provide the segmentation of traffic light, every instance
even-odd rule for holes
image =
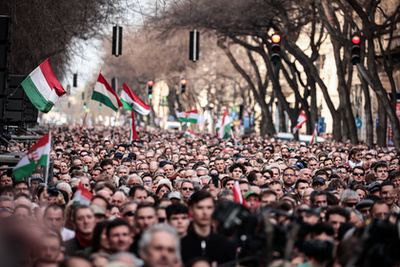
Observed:
[[[280,45],[281,37],[280,35],[275,33],[271,37],[272,44],[271,47],[271,55],[270,57],[272,62],[275,64],[279,61],[281,56],[280,55],[280,49],[281,51]]]
[[[154,86],[154,82],[153,80],[149,80],[147,84],[147,88],[148,98],[151,99],[153,98],[152,90],[153,84]]]
[[[360,44],[361,40],[360,36],[356,35],[353,35],[351,39],[352,44],[351,49],[351,61],[353,65],[360,63],[361,59],[360,58],[360,51],[361,53]]]
[[[87,108],[86,102],[84,102],[83,107],[84,110],[88,109]]]
[[[122,27],[121,27],[117,25],[113,27],[112,44],[112,55],[114,55],[117,57],[122,54]]]
[[[183,77],[180,81],[180,90],[181,94],[184,93],[185,93],[186,89],[187,80],[184,78]]]
[[[73,87],[77,87],[77,74],[73,74]]]
[[[196,30],[190,32],[190,39],[189,56],[189,60],[191,60],[194,62],[196,62],[199,58],[199,32]]]
[[[102,108],[102,104],[100,102],[99,107],[100,111]]]

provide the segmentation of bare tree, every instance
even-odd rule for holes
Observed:
[[[396,24],[399,22],[400,18],[399,12],[400,6],[397,2],[393,2],[391,8],[387,9],[382,1],[374,1],[340,0],[334,1],[334,6],[331,2],[324,0],[317,0],[316,2],[322,16],[324,16],[325,26],[329,32],[334,46],[338,47],[343,45],[346,49],[345,51],[350,51],[349,38],[353,32],[360,34],[365,42],[361,44],[361,51],[365,51],[365,58],[357,66],[360,79],[366,102],[370,102],[370,97],[366,85],[367,84],[372,88],[377,97],[379,106],[378,111],[379,123],[377,128],[378,146],[386,146],[386,134],[387,128],[386,119],[388,116],[392,126],[394,146],[400,147],[400,128],[399,121],[396,115],[396,98],[391,102],[379,76],[378,70],[382,64],[386,75],[390,82],[392,95],[396,97],[396,90],[393,75],[394,63],[391,53],[391,42]],[[366,108],[368,127],[372,127],[372,123],[370,105],[367,103]],[[338,12],[345,21],[347,27],[343,27],[339,22],[336,16]],[[377,60],[377,52],[383,56],[381,61]],[[388,37],[389,40],[386,46],[383,45],[383,40]],[[369,145],[372,145],[372,138],[367,136]],[[379,50],[374,49],[377,42]],[[351,71],[348,76],[351,77]]]
[[[117,11],[116,0],[87,0],[83,1],[79,0],[59,1],[44,0],[30,1],[17,1],[1,0],[0,5],[2,10],[2,14],[11,16],[12,20],[11,29],[11,52],[9,56],[9,72],[15,74],[27,74],[40,64],[47,58],[51,58],[52,66],[57,76],[62,76],[72,51],[73,42],[81,39],[88,40],[99,35],[102,31],[104,24],[108,22]]]

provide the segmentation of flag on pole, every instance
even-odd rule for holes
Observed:
[[[93,197],[92,193],[89,190],[82,186],[82,181],[80,181],[76,192],[75,193],[73,200],[73,203],[78,203],[89,206]]]
[[[245,206],[247,206],[246,200],[245,199],[241,192],[240,188],[239,183],[238,181],[235,181],[233,188],[233,192],[234,200],[235,202],[241,204]]]
[[[51,133],[49,132],[39,140],[30,148],[26,154],[18,163],[13,169],[13,173],[15,180],[19,180],[32,174],[33,171],[39,166],[49,166],[49,157],[51,145]]]
[[[302,109],[297,120],[297,124],[293,129],[293,133],[296,133],[307,120],[307,117],[304,111]]]
[[[231,129],[231,121],[229,115],[228,117],[228,112],[226,109],[222,119],[221,125],[218,131],[218,137],[220,138],[224,138],[224,139],[228,138],[228,134]]]
[[[121,95],[121,101],[123,104],[123,108],[129,110],[133,109],[138,113],[142,115],[148,115],[150,112],[150,106],[146,104],[137,96],[136,96],[126,83],[124,83],[123,88]]]
[[[311,145],[317,143],[317,122],[314,127],[314,130],[313,131],[311,140],[309,144]]]
[[[116,112],[120,106],[124,106],[123,105],[116,93],[105,79],[100,73],[97,81],[94,87],[94,91],[91,99],[95,100],[107,106]]]
[[[196,124],[198,120],[198,110],[189,110],[191,111],[186,111],[178,113],[177,116],[179,121],[183,122],[187,122],[191,123]]]
[[[21,85],[32,103],[37,109],[47,114],[58,101],[60,97],[66,93],[66,92],[61,85],[55,76],[49,62],[49,59],[46,59],[43,63],[39,65],[36,69],[31,72],[27,78],[25,78]]]
[[[197,134],[193,131],[189,129],[187,129],[184,135],[188,137],[193,138],[193,139],[196,138]]]
[[[130,134],[130,144],[132,144],[132,141],[137,140],[139,140],[140,139],[136,130],[134,114],[134,113],[133,109],[131,113],[131,117]]]

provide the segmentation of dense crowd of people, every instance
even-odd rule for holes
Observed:
[[[255,134],[223,140],[202,132],[194,139],[185,137],[182,132],[167,132],[160,129],[141,133],[141,139],[129,143],[129,133],[122,127],[82,127],[71,125],[51,128],[52,136],[51,164],[50,173],[45,181],[44,168],[37,169],[27,179],[15,180],[10,171],[2,170],[0,178],[0,265],[9,266],[177,266],[320,266],[398,266],[400,262],[399,214],[400,194],[400,154],[397,150],[330,141],[310,145],[294,141],[285,141]],[[13,144],[9,151],[26,151],[26,144]]]

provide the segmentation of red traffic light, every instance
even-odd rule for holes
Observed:
[[[154,85],[154,81],[153,80],[149,80],[148,82],[148,86],[153,86]]]
[[[273,34],[271,37],[272,42],[275,43],[279,43],[281,40],[281,36],[278,34]]]
[[[352,43],[358,45],[359,44],[361,40],[360,36],[353,36],[351,40],[352,40]]]
[[[184,85],[188,84],[187,83],[187,80],[184,78],[181,79],[181,84]]]

